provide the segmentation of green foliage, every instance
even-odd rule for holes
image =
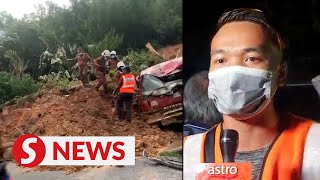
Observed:
[[[156,31],[159,38],[157,38],[157,42],[161,44],[170,44],[180,42],[182,41],[182,2],[181,0],[156,0],[149,6],[151,7],[147,10],[150,11],[150,16],[147,16],[152,26],[154,31]]]
[[[46,48],[45,44],[44,44],[40,38],[41,37],[40,30],[39,26],[37,22],[28,22],[20,20],[14,23],[6,29],[5,28],[6,34],[5,38],[0,39],[5,53],[8,50],[13,50],[17,52],[22,59],[29,61],[26,71],[34,77],[38,75],[38,67],[39,57]],[[8,66],[3,69],[7,71],[11,68]]]
[[[30,14],[21,19],[15,19],[9,14],[4,12],[0,12],[0,71],[12,72],[11,74],[1,72],[0,77],[0,103],[19,96],[23,96],[31,93],[37,90],[41,83],[50,88],[69,86],[76,78],[75,72],[71,73],[70,78],[63,72],[67,71],[72,72],[71,67],[75,65],[76,61],[67,61],[67,59],[74,59],[77,47],[82,47],[88,51],[91,57],[96,58],[101,55],[101,52],[106,49],[111,51],[114,50],[120,55],[124,55],[130,49],[128,56],[129,62],[131,63],[133,72],[137,74],[142,70],[161,61],[161,58],[140,50],[145,48],[145,43],[150,42],[158,47],[179,42],[181,41],[182,29],[182,0],[85,0],[70,0],[71,7],[66,8],[60,7],[56,4],[49,1],[44,5],[36,5],[36,12]],[[41,82],[38,84],[33,81],[31,76]],[[27,72],[30,75],[22,75]]]
[[[181,42],[182,28],[182,0],[76,0],[70,0],[70,7],[65,8],[49,1],[44,5],[36,5],[36,12],[30,14],[21,19],[15,19],[10,14],[4,13],[0,13],[0,30],[4,32],[0,38],[0,70],[5,71],[10,71],[11,67],[8,58],[4,58],[4,53],[9,50],[13,50],[17,52],[21,58],[29,62],[26,70],[35,80],[41,75],[50,73],[52,69],[51,65],[45,66],[39,70],[39,63],[53,60],[48,57],[44,59],[43,52],[47,51],[54,55],[60,48],[64,48],[67,59],[75,58],[77,46],[88,50],[90,57],[97,58],[103,50],[107,49],[111,51],[114,50],[120,55],[125,55],[128,49],[138,51],[145,48],[145,43],[150,42],[158,48],[167,45]],[[74,65],[73,61],[65,61],[59,57],[62,61],[62,65],[63,69],[68,69]]]
[[[111,29],[105,36],[103,40],[100,41],[95,44],[91,45],[88,46],[88,51],[91,56],[96,57],[100,56],[103,51],[107,49],[111,52],[112,50],[116,50],[120,48],[122,46],[123,42],[123,33],[122,35],[116,34],[115,30],[113,29]]]
[[[21,58],[19,56],[16,52],[12,50],[9,50],[4,53],[4,57],[9,58],[10,60],[10,64],[12,68],[12,70],[10,71],[12,71],[14,75],[18,75],[19,77],[23,77],[22,76],[27,67],[28,62],[26,62]]]
[[[167,157],[171,157],[182,158],[183,154],[182,156],[182,151],[165,151],[160,153],[159,152],[159,156]]]
[[[142,51],[132,51],[128,52],[126,59],[127,64],[129,62],[131,66],[132,70],[133,73],[138,74],[139,74],[139,72],[153,65],[160,63],[162,60],[160,57],[155,55],[151,54],[144,50],[140,50]]]
[[[39,67],[40,70],[46,72],[44,73],[58,72],[58,71],[71,68],[72,64],[71,66],[70,61],[67,61],[66,56],[66,52],[64,48],[62,47],[58,47],[56,51],[53,53],[49,52],[48,49],[40,56]]]
[[[15,20],[12,16],[13,15],[11,15],[6,12],[0,12],[0,29],[3,29],[7,27],[12,24]]]
[[[42,76],[39,77],[39,81],[42,85],[43,83],[43,87],[48,89],[55,88],[65,88],[74,84],[74,80],[76,80],[77,79],[75,75],[66,70],[67,71],[59,71],[58,73],[52,72],[50,74]]]
[[[28,75],[23,75],[20,79],[16,76],[6,72],[0,72],[0,104],[12,99],[34,93],[38,90],[40,86]]]

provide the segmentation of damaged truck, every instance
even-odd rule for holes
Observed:
[[[137,79],[139,87],[137,102],[139,105],[142,114],[158,114],[156,119],[149,119],[147,123],[152,124],[156,124],[160,126],[166,126],[174,124],[182,125],[183,121],[183,88],[182,65],[182,57],[172,59],[150,67],[142,71]],[[143,151],[143,157],[151,161],[177,169],[182,169],[182,140],[176,140],[164,148],[159,151],[156,157],[149,157],[146,150]]]
[[[137,79],[139,88],[137,99],[140,109],[143,114],[159,114],[160,118],[156,119],[152,119],[148,120],[148,124],[156,124],[162,126],[166,126],[175,123],[183,123],[183,110],[182,106],[183,94],[183,88],[182,65],[182,57],[178,58],[172,59],[150,67],[142,71]]]

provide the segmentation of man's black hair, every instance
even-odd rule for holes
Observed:
[[[266,16],[262,11],[257,9],[243,8],[238,8],[240,9],[236,9],[223,13],[220,17],[217,24],[217,30],[218,30],[223,26],[228,23],[233,22],[246,21],[256,23],[262,26],[265,31],[270,38],[271,42],[282,51],[284,48],[284,43],[280,36],[280,35],[270,24],[267,20]]]
[[[185,85],[184,90],[183,100],[184,108],[184,113],[186,122],[195,123],[205,124],[210,127],[219,122],[221,122],[222,118],[221,114],[218,112],[214,103],[208,96],[208,88],[209,82],[208,75],[208,71],[201,71],[190,78]]]

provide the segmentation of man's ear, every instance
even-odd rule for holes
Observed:
[[[279,87],[284,86],[288,73],[288,66],[286,62],[287,61],[283,61],[280,65],[278,80],[278,83],[277,83]]]

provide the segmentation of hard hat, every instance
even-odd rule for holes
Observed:
[[[123,67],[125,67],[125,64],[121,61],[117,63],[117,70],[122,70]]]
[[[105,57],[111,56],[110,55],[110,51],[108,50],[104,50],[101,55]]]
[[[120,66],[125,66],[125,64],[121,61],[117,63],[117,68],[122,67]]]
[[[110,55],[116,55],[116,51],[112,50],[114,51],[111,51]]]

